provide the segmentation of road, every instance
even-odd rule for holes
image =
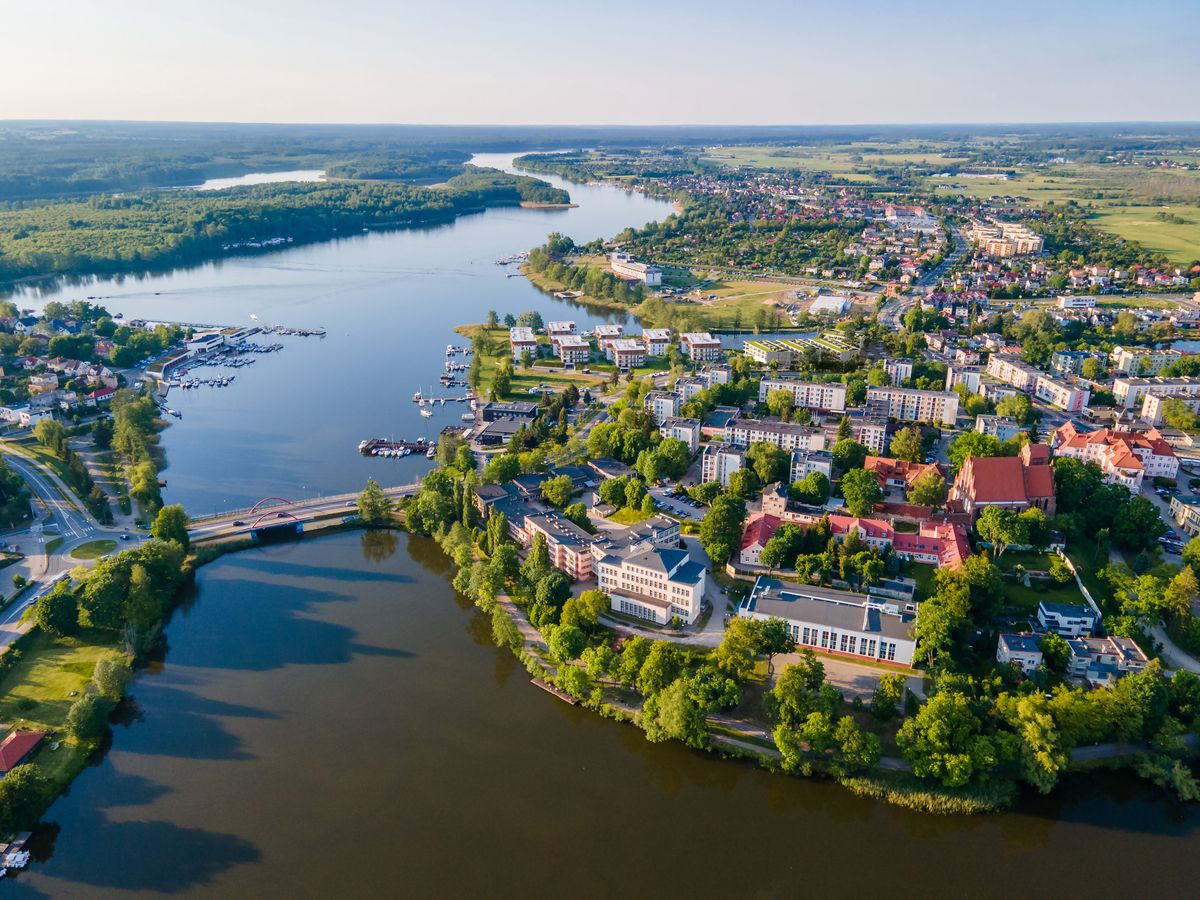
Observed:
[[[265,506],[257,510],[249,508],[225,512],[211,516],[193,519],[189,531],[192,540],[207,540],[232,534],[248,533],[257,522],[264,526],[274,524],[280,519],[306,521],[334,512],[349,510],[357,505],[357,492],[332,496],[315,498],[297,503]],[[393,499],[414,495],[420,488],[420,483],[402,485],[384,488],[384,494]]]

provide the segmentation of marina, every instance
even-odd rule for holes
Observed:
[[[436,445],[427,441],[424,437],[412,441],[375,438],[361,441],[357,448],[362,455],[387,458],[398,458],[405,457],[415,454],[423,454],[430,459],[434,458],[436,451]]]

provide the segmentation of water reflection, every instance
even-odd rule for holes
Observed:
[[[396,551],[399,541],[398,537],[394,531],[386,529],[370,529],[361,533],[361,545],[364,559],[370,562],[379,563],[391,557]]]

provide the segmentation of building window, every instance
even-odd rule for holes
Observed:
[[[853,636],[849,638],[848,648],[848,652],[852,654],[856,654],[856,644],[857,638]]]
[[[825,631],[821,631],[821,642],[820,644],[821,648],[826,649],[829,647],[829,632]]]

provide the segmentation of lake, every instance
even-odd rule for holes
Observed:
[[[637,730],[570,707],[533,688],[512,654],[491,646],[489,621],[453,594],[451,564],[429,540],[402,535],[350,534],[238,553],[205,568],[169,624],[164,657],[140,676],[109,748],[50,809],[32,868],[2,887],[20,897],[230,896],[595,897],[790,897],[799,895],[994,896],[1193,896],[1200,869],[1197,811],[1126,775],[1074,776],[1048,799],[1030,795],[1014,813],[978,818],[931,818],[853,796],[836,785],[784,777],[668,744],[651,746]],[[23,288],[22,304],[95,296],[124,315],[236,324],[258,321],[328,328],[326,339],[283,339],[288,347],[243,370],[232,388],[171,394],[184,417],[162,435],[169,457],[167,498],[201,513],[277,495],[357,490],[369,475],[386,484],[407,482],[427,468],[425,460],[365,460],[354,451],[362,437],[433,435],[461,412],[449,407],[427,426],[408,398],[437,377],[453,325],[530,309],[588,327],[621,315],[567,306],[504,274],[494,259],[532,246],[556,229],[583,241],[669,214],[667,204],[608,188],[568,185],[578,209],[492,210],[430,229],[368,234],[149,277],[93,280],[67,287]],[[476,158],[483,165],[506,165],[506,157]]]
[[[325,170],[294,170],[281,172],[265,173],[248,173],[241,176],[209,179],[190,189],[197,190],[219,190],[236,187],[262,184],[292,182],[317,182],[325,180]]]

